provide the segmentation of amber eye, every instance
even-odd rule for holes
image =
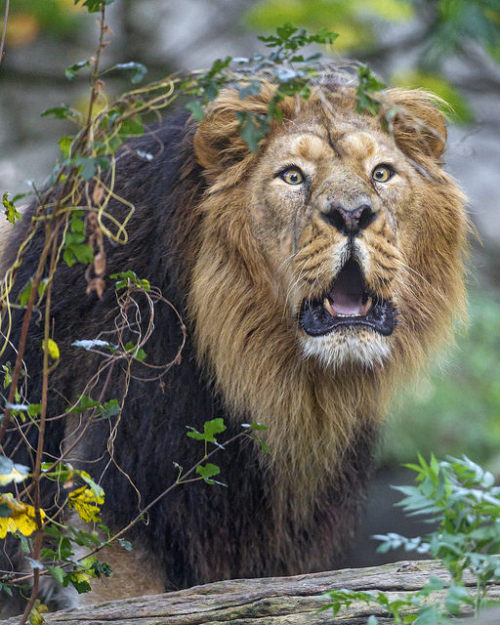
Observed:
[[[290,168],[280,174],[283,181],[290,185],[297,185],[301,184],[304,180],[304,176],[301,171],[297,168]]]
[[[387,181],[392,178],[395,172],[391,166],[387,165],[379,165],[372,171],[372,178],[374,181],[383,183]]]

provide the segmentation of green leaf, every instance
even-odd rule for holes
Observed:
[[[0,518],[6,518],[11,516],[12,515],[12,511],[10,507],[6,504],[4,503],[0,503]]]
[[[74,0],[74,4],[76,5],[82,2],[82,6],[87,8],[89,13],[97,12],[101,10],[101,6],[106,6],[111,4],[116,0],[82,0]]]
[[[41,113],[41,117],[45,117],[51,115],[58,119],[68,119],[74,121],[78,121],[80,118],[80,113],[66,105],[60,105],[62,106],[53,107],[45,110]]]
[[[76,257],[77,261],[83,264],[88,264],[92,263],[94,257],[94,253],[93,249],[90,245],[84,244],[79,244],[71,246],[71,250],[75,257]]]
[[[8,583],[0,582],[0,592],[5,592],[8,596],[12,597],[13,596],[13,592]]]
[[[269,122],[261,115],[250,112],[238,112],[236,115],[240,124],[240,134],[247,144],[250,150],[255,153],[258,152],[260,141],[265,138],[270,128]]]
[[[76,63],[69,67],[65,69],[65,75],[68,80],[73,80],[75,77],[77,72],[84,68],[89,67],[90,65],[90,61],[89,59]]]
[[[196,440],[202,440],[207,442],[218,443],[214,435],[219,434],[226,430],[226,427],[222,418],[216,418],[211,420],[204,423],[204,431],[205,432],[201,433],[193,428],[188,428],[192,431],[187,432],[187,436],[192,438]]]
[[[132,286],[136,287],[145,291],[151,291],[150,282],[146,279],[140,279],[131,269],[126,271],[112,274],[110,276],[111,279],[116,280],[115,285],[115,289],[128,288]]]
[[[212,485],[216,482],[210,478],[212,478],[220,473],[220,468],[214,464],[208,463],[204,466],[200,465],[196,468],[196,472],[200,475],[207,484]]]
[[[103,404],[103,410],[100,416],[105,419],[107,419],[120,414],[121,408],[119,403],[117,399],[113,399]]]
[[[244,84],[238,87],[239,98],[244,99],[250,96],[256,96],[260,94],[261,88],[261,83],[257,81],[253,81],[248,84]]]
[[[195,120],[199,122],[203,120],[205,113],[201,102],[197,100],[194,100],[189,102],[185,105],[185,109],[189,111]]]
[[[133,550],[133,546],[132,545],[129,541],[122,538],[119,538],[118,541],[119,545],[125,550],[130,552],[131,551]]]
[[[75,159],[74,163],[81,168],[80,170],[80,174],[85,181],[92,179],[96,172],[96,159],[92,158],[83,157],[79,157]]]
[[[361,113],[365,111],[369,112],[374,115],[379,111],[380,104],[376,97],[376,94],[384,89],[386,85],[375,77],[367,66],[360,66],[358,69],[358,85],[356,93],[357,99],[357,111]]]
[[[144,132],[144,126],[139,122],[132,119],[126,119],[121,123],[119,133],[127,137],[132,136],[141,136]]]
[[[69,158],[71,146],[74,138],[73,136],[64,136],[58,141],[62,156],[65,158]]]
[[[47,568],[50,574],[57,583],[58,585],[62,587],[64,585],[65,575],[64,571],[61,567],[57,566],[47,566]]]
[[[135,62],[127,62],[125,63],[120,63],[115,65],[107,71],[110,71],[114,69],[131,73],[130,79],[133,84],[136,84],[142,81],[144,77],[148,70],[147,70],[146,66],[141,63]]]
[[[81,574],[73,573],[67,576],[68,581],[70,582],[80,595],[81,594],[86,593],[91,591],[91,586],[87,580],[81,578]]]
[[[76,471],[76,472],[83,481],[89,486],[96,498],[104,498],[104,491],[102,487],[95,483],[95,482],[87,472],[82,470]]]
[[[16,208],[13,200],[9,200],[7,191],[2,195],[2,204],[5,209],[6,218],[13,225],[17,222],[15,220],[22,221],[22,216]]]

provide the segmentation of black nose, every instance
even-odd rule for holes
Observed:
[[[360,233],[372,223],[376,217],[377,213],[373,209],[368,199],[353,209],[347,208],[340,202],[335,202],[327,212],[322,212],[321,217],[328,223],[333,226],[342,233],[346,235],[354,236]]]

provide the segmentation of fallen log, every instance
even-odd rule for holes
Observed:
[[[392,600],[423,588],[432,574],[448,581],[448,573],[439,563],[432,561],[405,561],[376,567],[348,569],[287,577],[248,579],[216,582],[179,591],[116,601],[72,611],[61,611],[44,615],[45,625],[271,625],[323,625],[328,624],[365,625],[369,615],[374,614],[382,625],[393,621],[380,606],[363,603],[353,603],[348,610],[341,610],[335,619],[331,610],[318,612],[329,600],[323,595],[331,589],[342,589],[385,592]],[[478,620],[470,621],[470,625],[500,625],[500,614],[492,617],[487,614]],[[500,600],[500,585],[491,586],[491,599]],[[19,618],[10,618],[1,625],[14,625],[19,623]],[[465,581],[474,587],[473,579]]]

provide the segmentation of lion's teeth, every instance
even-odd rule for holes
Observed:
[[[331,304],[328,298],[325,298],[324,301],[323,305],[326,310],[332,317],[336,316],[336,313]]]
[[[368,312],[370,309],[372,305],[372,299],[373,298],[369,297],[366,302],[363,306],[360,312],[360,315],[365,316]]]

